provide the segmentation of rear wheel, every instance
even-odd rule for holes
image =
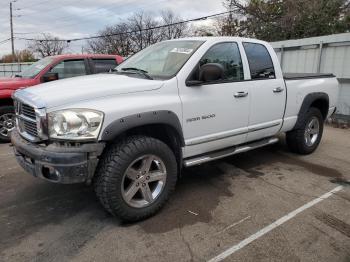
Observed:
[[[286,134],[286,140],[287,144],[291,151],[300,154],[310,154],[316,150],[321,140],[323,132],[323,128],[324,122],[323,117],[319,109],[311,107],[307,112],[303,118],[301,124],[301,128],[291,131]]]
[[[11,131],[15,128],[15,118],[14,107],[12,106],[2,106],[4,107],[0,107],[0,142],[10,142],[10,138],[9,135]]]
[[[105,209],[112,214],[126,221],[135,221],[147,218],[157,212],[165,203],[175,186],[177,178],[177,164],[174,154],[168,146],[159,140],[150,137],[138,136],[134,136],[110,146],[105,153],[98,167],[94,183],[96,193]]]

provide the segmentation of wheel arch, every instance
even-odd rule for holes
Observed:
[[[305,97],[302,104],[298,114],[298,118],[296,123],[293,129],[297,129],[301,127],[301,125],[303,122],[303,117],[309,109],[309,108],[314,107],[320,110],[324,120],[326,120],[329,108],[329,98],[328,94],[321,92],[314,92],[316,93],[311,93],[305,96]]]
[[[1,98],[0,101],[0,107],[7,106],[12,106],[14,105],[13,102],[12,98]]]
[[[106,127],[101,135],[101,140],[106,142],[121,139],[131,135],[146,135],[160,140],[169,146],[175,154],[179,167],[182,167],[182,148],[185,144],[185,143],[180,122],[176,114],[170,111],[162,110],[160,111],[154,111],[136,114],[128,116],[115,120]]]

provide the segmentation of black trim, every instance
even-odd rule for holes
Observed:
[[[290,80],[307,79],[324,78],[332,78],[337,77],[333,74],[329,73],[284,73],[283,76],[285,80]]]
[[[176,130],[181,142],[181,146],[185,145],[182,129],[180,122],[176,114],[170,111],[162,110],[157,111],[145,112],[124,117],[116,120],[109,124],[104,130],[102,134],[101,140],[106,141],[110,141],[115,139],[119,135],[126,131],[136,127],[140,127],[146,125],[164,124],[170,126]]]

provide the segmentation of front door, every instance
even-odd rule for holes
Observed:
[[[249,93],[248,86],[244,81],[243,65],[237,42],[226,42],[213,45],[199,61],[198,68],[208,63],[220,63],[224,68],[224,79],[214,82],[206,82],[200,86],[184,86],[180,87],[180,96],[183,108],[183,128],[186,146],[184,157],[196,155],[242,143],[244,143],[247,135],[249,108]],[[193,75],[197,74],[195,69]]]

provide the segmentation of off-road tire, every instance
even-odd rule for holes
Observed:
[[[312,153],[316,150],[321,140],[323,132],[324,124],[324,120],[322,115],[319,109],[311,107],[302,118],[298,129],[293,130],[286,133],[286,142],[290,150],[295,153],[305,155]],[[314,116],[319,120],[319,132],[318,136],[316,140],[312,146],[308,146],[305,139],[305,134],[308,124]]]
[[[177,163],[173,151],[163,142],[154,138],[143,136],[132,136],[110,145],[103,154],[98,166],[96,174],[93,181],[96,194],[103,206],[108,212],[126,222],[131,222],[145,219],[153,215],[161,209],[168,199],[175,187],[177,179]],[[166,181],[162,192],[152,204],[143,208],[138,208],[132,207],[123,199],[121,188],[124,174],[131,163],[136,159],[145,154],[152,154],[162,159],[166,167],[167,173]]]
[[[0,115],[11,113],[15,114],[14,113],[14,106],[1,106],[0,109]],[[0,141],[1,143],[5,143],[10,142],[10,138],[9,136],[5,136],[1,134],[0,135]]]

